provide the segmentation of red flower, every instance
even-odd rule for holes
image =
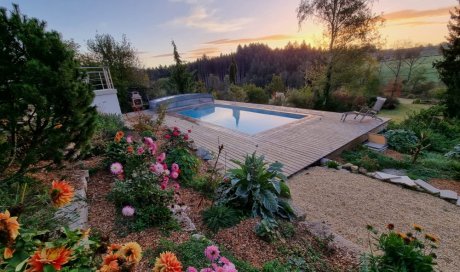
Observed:
[[[190,129],[187,130],[189,134],[190,133],[193,131]]]
[[[175,130],[174,132],[173,130],[173,136],[177,136],[176,137],[180,135],[180,131]]]
[[[173,127],[174,132],[175,131],[179,131],[179,128],[177,127]]]
[[[171,137],[171,135],[170,134],[166,134],[164,137],[167,139],[170,139]]]
[[[184,140],[188,140],[189,138],[188,134],[186,134],[183,136]]]

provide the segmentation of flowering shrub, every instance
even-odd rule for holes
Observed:
[[[181,165],[180,174],[180,180],[186,184],[190,184],[195,177],[198,170],[199,164],[199,159],[186,148],[179,147],[171,150],[168,155],[166,162],[171,165],[176,164]]]
[[[165,148],[168,152],[176,148],[190,148],[191,142],[189,136],[189,135],[192,131],[190,129],[186,132],[182,132],[178,127],[173,127],[172,129],[170,128],[166,128],[163,136],[166,140],[166,144]]]
[[[434,251],[439,246],[439,239],[430,234],[423,234],[423,227],[416,224],[413,225],[413,232],[404,233],[395,231],[393,223],[387,226],[387,232],[380,234],[371,226],[367,226],[370,233],[377,242],[377,249],[383,253],[375,256],[371,247],[371,254],[363,256],[361,266],[362,271],[412,271],[423,272],[434,271],[435,261],[437,257]]]

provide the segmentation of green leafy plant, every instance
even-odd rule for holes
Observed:
[[[338,162],[331,160],[326,162],[326,166],[329,168],[338,169],[340,165]]]
[[[455,159],[460,160],[460,144],[457,145],[450,151],[445,154],[445,157]]]
[[[403,233],[394,231],[394,227],[391,223],[387,227],[388,231],[384,233],[379,234],[372,226],[368,226],[368,230],[370,234],[370,239],[377,241],[376,247],[382,254],[375,254],[370,243],[371,253],[362,257],[362,262],[361,267],[363,271],[414,271],[427,272],[434,271],[436,255],[433,251],[438,247],[438,239],[432,235],[428,234],[423,235],[423,230],[421,226],[414,224],[414,232]]]
[[[242,217],[241,213],[234,209],[230,207],[222,205],[215,205],[203,211],[203,219],[208,228],[212,231],[216,232],[220,229],[232,227],[240,222]]]
[[[181,181],[185,182],[185,185],[191,183],[198,170],[199,165],[199,161],[197,157],[193,154],[186,148],[182,147],[178,147],[171,150],[167,155],[166,161],[168,165],[173,163],[177,163],[180,167],[180,175],[179,177]]]
[[[268,262],[263,265],[262,272],[291,272],[290,267],[287,266],[283,264],[278,260],[274,260]]]
[[[385,133],[385,136],[388,140],[388,145],[395,150],[404,153],[409,154],[414,148],[417,144],[418,140],[418,138],[414,132],[410,130],[398,129],[396,130],[390,130]]]
[[[239,168],[231,169],[227,172],[226,178],[227,182],[222,183],[218,190],[219,196],[219,202],[230,205],[237,208],[241,208],[250,213],[253,217],[260,216],[264,219],[279,216],[286,219],[291,219],[294,215],[293,211],[289,204],[281,197],[281,183],[285,182],[286,178],[282,173],[282,164],[278,162],[270,164],[268,168],[263,156],[256,156],[255,152],[251,155],[247,155],[244,163],[234,160],[233,162],[239,166]]]
[[[126,129],[120,115],[112,114],[105,114],[99,113],[96,117],[94,127],[95,131],[92,137],[90,142],[91,148],[90,152],[94,155],[98,155],[103,154],[106,150],[108,143],[112,141],[114,136],[118,131],[122,131]]]
[[[254,230],[256,235],[263,239],[268,241],[272,241],[279,237],[279,233],[277,229],[278,229],[279,225],[277,221],[275,219],[271,218],[264,218],[257,224]]]

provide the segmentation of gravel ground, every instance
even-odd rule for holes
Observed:
[[[329,225],[334,231],[355,243],[364,249],[368,248],[366,225],[372,225],[382,231],[388,223],[393,223],[397,230],[409,231],[413,223],[421,224],[427,233],[435,234],[441,241],[440,247],[437,251],[439,267],[441,271],[459,271],[460,263],[460,207],[447,202],[431,195],[402,188],[396,185],[383,182],[361,175],[318,167],[314,167],[299,173],[288,180],[288,184],[291,190],[294,205],[303,212],[305,212],[307,221],[321,221]]]

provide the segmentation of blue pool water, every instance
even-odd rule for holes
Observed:
[[[227,128],[237,130],[251,135],[293,122],[304,117],[304,115],[269,111],[260,109],[253,109],[233,106],[221,105],[206,105],[181,111],[178,113],[188,117],[204,121]]]

